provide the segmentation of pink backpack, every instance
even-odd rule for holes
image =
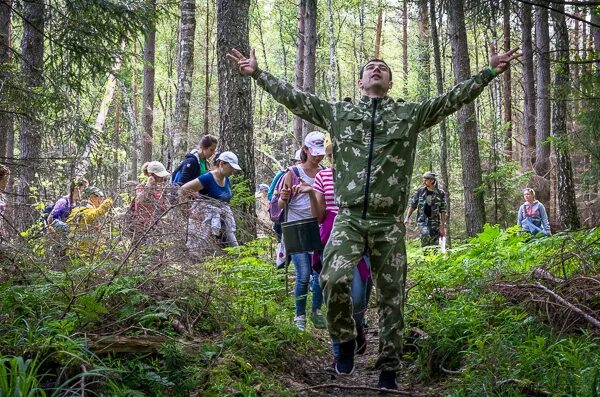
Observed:
[[[287,172],[292,171],[291,176],[291,187],[300,183],[300,174],[297,166],[290,166],[286,171],[279,179],[275,188],[275,190],[271,200],[269,203],[268,211],[270,216],[270,219],[274,222],[281,222],[286,221],[283,219],[284,215],[284,208],[280,208],[278,205],[278,201],[280,197],[279,193],[284,187]]]

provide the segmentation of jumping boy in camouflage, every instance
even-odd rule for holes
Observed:
[[[321,279],[327,310],[328,329],[334,341],[340,342],[340,356],[335,369],[340,374],[351,374],[354,369],[355,331],[349,287],[353,269],[368,247],[371,256],[373,277],[378,291],[380,339],[376,368],[381,370],[378,388],[396,389],[396,371],[400,369],[400,357],[403,327],[403,302],[406,272],[406,260],[403,215],[408,197],[418,132],[432,126],[476,98],[493,78],[507,69],[511,60],[519,56],[514,49],[502,55],[492,54],[490,64],[473,77],[457,85],[446,94],[418,103],[395,101],[386,95],[392,85],[392,73],[385,61],[373,59],[361,68],[358,83],[363,95],[357,105],[346,102],[330,103],[314,95],[297,90],[289,84],[258,68],[254,50],[248,59],[235,48],[227,56],[238,64],[240,74],[253,77],[259,86],[298,116],[330,132],[334,144],[335,193],[340,212],[334,223],[332,234],[324,252],[324,264]]]

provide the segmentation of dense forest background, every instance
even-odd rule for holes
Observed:
[[[298,86],[332,100],[360,97],[356,84],[359,67],[372,56],[383,57],[392,67],[395,83],[390,96],[411,101],[432,97],[486,66],[492,44],[500,50],[520,46],[524,56],[506,73],[493,81],[476,102],[441,124],[421,134],[413,183],[417,187],[422,171],[433,170],[439,174],[442,187],[449,193],[453,234],[460,236],[477,234],[486,222],[506,226],[514,223],[523,186],[532,186],[548,210],[553,229],[574,229],[599,223],[598,179],[600,159],[598,98],[600,87],[600,19],[597,2],[500,0],[390,1],[382,0],[216,1],[186,0],[176,1],[0,0],[0,158],[16,175],[10,188],[10,201],[14,203],[12,217],[24,229],[33,204],[60,197],[69,181],[79,174],[112,193],[124,188],[126,180],[137,180],[142,162],[159,159],[172,171],[186,151],[196,146],[201,135],[209,133],[220,136],[220,149],[238,152],[245,176],[252,184],[269,183],[276,170],[286,165],[310,128],[256,87],[252,79],[242,79],[224,55],[232,46],[246,52],[255,47],[260,67]]]

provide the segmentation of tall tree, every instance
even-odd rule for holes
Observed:
[[[300,0],[298,8],[298,29],[296,38],[297,42],[295,74],[295,87],[302,90],[304,86],[304,65],[305,57],[304,59],[305,31],[305,20],[306,0]],[[294,116],[293,121],[293,126],[294,136],[297,142],[301,144],[302,142],[302,127],[303,123],[302,119],[297,116]]]
[[[194,47],[194,41],[196,25],[195,15],[196,5],[195,0],[180,0],[180,12],[177,72],[178,79],[174,114],[172,126],[173,130],[173,145],[176,156],[184,152],[187,147],[188,129],[193,71]]]
[[[31,0],[23,3],[23,32],[21,44],[21,72],[30,98],[25,115],[21,117],[20,136],[20,158],[22,167],[19,178],[19,190],[21,201],[25,204],[30,204],[34,202],[34,198],[30,196],[30,184],[34,183],[36,169],[41,153],[41,147],[43,131],[43,125],[39,112],[40,107],[35,105],[39,103],[38,91],[43,83],[44,49],[44,31],[45,23],[44,19],[45,5],[45,0]],[[32,211],[23,206],[22,222],[28,222]]]
[[[154,102],[155,70],[156,26],[152,21],[148,27],[145,35],[144,52],[143,81],[142,104],[142,125],[141,148],[141,162],[144,163],[152,160],[153,140],[153,124]],[[156,0],[148,0],[149,7],[154,11],[156,8]]]
[[[513,149],[512,146],[512,98],[511,75],[511,68],[508,68],[503,75],[503,91],[504,113],[504,122],[506,126],[504,141],[504,153],[506,161],[511,161]],[[510,19],[510,0],[503,0],[503,25],[504,47],[504,51],[508,52],[511,48],[511,38],[510,34],[511,30]]]
[[[560,210],[560,222],[562,228],[575,229],[580,227],[580,222],[577,211],[573,173],[571,161],[567,128],[567,101],[570,91],[569,58],[569,39],[567,26],[564,13],[564,5],[556,3],[554,7],[556,11],[552,11],[556,42],[556,55],[557,61],[554,67],[554,96],[552,118],[552,135],[558,141],[554,145],[557,162],[557,173],[558,202]]]
[[[382,1],[380,0],[378,3],[378,13],[376,30],[375,39],[375,46],[374,57],[376,58],[380,58],[380,54],[382,37],[383,14],[383,8]]]
[[[430,41],[429,24],[428,0],[419,0],[418,37],[418,61],[417,65],[418,71],[418,86],[417,90],[419,99],[422,100],[430,97],[430,50],[429,45]]]
[[[402,19],[402,50],[403,80],[403,90],[404,96],[408,96],[408,33],[408,0],[403,0]]]
[[[255,186],[254,143],[252,109],[252,101],[250,80],[243,77],[227,62],[218,62],[220,133],[220,150],[230,150],[237,154],[244,177],[251,182],[251,186]],[[236,48],[247,55],[250,51],[249,40],[249,14],[250,0],[217,0],[217,55],[218,59],[224,60],[231,49]]]
[[[304,52],[304,57],[303,90],[306,92],[315,93],[316,83],[316,60],[317,38],[317,0],[306,0],[305,19],[304,17],[305,29]],[[306,121],[303,121],[303,137],[315,129],[315,126]]]
[[[441,179],[443,187],[446,193],[447,208],[446,223],[447,227],[446,230],[450,231],[451,209],[448,164],[448,145],[446,125],[445,117],[439,124],[440,142],[440,163]],[[437,27],[436,16],[435,0],[429,0],[429,10],[431,29],[431,34],[432,38],[437,95],[441,95],[444,91],[444,85],[442,69],[440,45]],[[451,236],[449,232],[447,235],[447,245],[451,246]]]
[[[333,17],[332,0],[327,0],[327,5],[329,21],[328,20],[329,40],[329,63],[330,61],[329,70],[330,94],[331,100],[334,101],[336,96],[335,89],[335,69],[336,65],[335,44],[334,17]]]
[[[477,188],[482,184],[482,176],[478,140],[476,116],[474,104],[470,103],[462,107],[457,114],[460,143],[462,171],[464,190],[465,214],[466,231],[469,236],[475,235],[482,230],[485,222],[485,215],[484,200],[481,194],[476,193]],[[457,82],[470,78],[470,60],[468,51],[463,4],[463,0],[448,0],[447,5],[449,32],[452,55],[452,60],[455,78]]]
[[[533,26],[532,21],[532,7],[528,4],[521,4],[521,8],[522,34],[521,38],[523,70],[524,110],[523,111],[523,126],[525,146],[521,164],[524,171],[530,170],[535,163],[536,134],[535,125],[535,113],[536,115],[534,64],[532,33]]]
[[[11,39],[11,18],[12,0],[4,0],[0,2],[0,99],[0,160],[4,162],[3,157],[13,158],[13,153],[10,142],[14,140],[14,120],[8,105],[8,81],[10,78],[7,65],[12,64]]]
[[[550,125],[551,119],[550,98],[549,93],[551,76],[550,71],[550,42],[548,16],[548,9],[540,6],[535,8],[535,40],[537,57],[536,72],[536,140],[537,144],[536,149],[536,155],[535,170],[537,175],[548,178],[548,173],[550,169],[550,144],[546,142],[550,134]],[[539,4],[548,5],[547,1],[542,0]],[[547,201],[548,197],[541,197],[541,199]]]

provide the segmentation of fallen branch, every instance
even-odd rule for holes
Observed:
[[[87,339],[87,347],[93,352],[97,354],[118,353],[149,353],[156,352],[165,343],[174,339],[163,336],[155,336],[148,335],[144,336],[108,336],[95,339]],[[189,352],[197,352],[199,348],[199,344],[194,342],[179,340],[175,340],[184,345],[184,351]]]
[[[546,270],[540,267],[536,267],[531,274],[533,278],[545,280],[550,281],[555,283],[559,283],[563,281],[562,279],[556,277],[552,274]]]
[[[560,303],[564,305],[580,315],[595,327],[600,328],[600,321],[592,316],[586,313],[551,290],[539,283],[536,283],[535,286],[543,290],[550,295]]]
[[[418,393],[405,391],[396,390],[380,389],[375,387],[365,386],[351,386],[343,385],[332,383],[322,384],[309,387],[303,388],[296,390],[299,392],[319,389],[330,388],[336,388],[348,390],[365,390],[376,391],[382,393],[392,394],[397,395],[419,397],[426,397],[426,395]]]

